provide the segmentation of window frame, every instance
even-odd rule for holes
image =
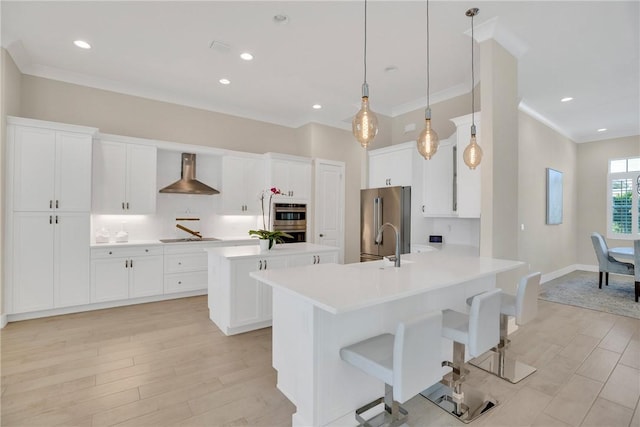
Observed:
[[[606,197],[607,233],[607,238],[623,240],[633,240],[640,239],[640,215],[639,208],[640,190],[639,186],[640,182],[640,171],[628,171],[629,160],[636,159],[640,157],[629,157],[613,158],[608,160],[607,186]],[[632,212],[631,219],[631,233],[617,233],[613,231],[613,205],[612,201],[613,195],[613,180],[630,179],[631,183],[632,202],[631,207]],[[626,160],[627,167],[625,172],[611,172],[611,165],[613,161]]]

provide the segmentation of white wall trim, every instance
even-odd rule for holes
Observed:
[[[567,274],[577,270],[583,271],[598,272],[599,270],[597,265],[573,264],[558,270],[548,273],[541,275],[541,283],[545,283]]]
[[[0,314],[0,329],[3,329],[8,323],[7,315],[6,314],[2,314],[1,316]]]
[[[85,312],[109,308],[119,307],[144,303],[161,301],[201,295],[207,295],[208,289],[199,290],[138,298],[89,304],[39,311],[33,312],[2,315],[4,320],[12,322],[60,315],[75,313]]]

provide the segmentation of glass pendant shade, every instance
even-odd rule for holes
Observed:
[[[425,122],[425,127],[420,134],[417,140],[417,148],[419,152],[424,158],[428,160],[437,152],[439,145],[439,138],[436,132],[432,129],[431,124],[431,119],[426,117]]]
[[[476,135],[475,133],[472,133],[469,145],[465,149],[463,153],[463,159],[466,165],[472,170],[476,169],[476,168],[481,162],[483,154],[481,147],[477,144]]]
[[[369,144],[373,141],[378,132],[378,120],[376,116],[369,108],[369,101],[367,96],[363,96],[362,101],[361,108],[354,117],[352,123],[352,130],[354,135],[363,148],[367,148]]]

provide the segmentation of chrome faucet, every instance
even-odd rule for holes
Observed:
[[[400,237],[398,228],[394,225],[388,222],[379,227],[375,242],[379,244],[381,241],[384,228],[388,226],[394,230],[395,234],[396,249],[395,250],[395,262],[394,267],[401,267],[400,252]]]

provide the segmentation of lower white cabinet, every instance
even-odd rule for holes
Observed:
[[[227,336],[270,326],[272,317],[272,288],[252,278],[249,274],[256,271],[278,269],[338,261],[339,248],[302,243],[292,243],[276,250],[260,253],[257,247],[234,251],[228,251],[213,249],[209,251],[209,284],[208,291],[210,318]],[[288,250],[283,247],[304,248],[304,250]]]
[[[207,289],[207,255],[202,244],[197,244],[193,245],[183,245],[169,246],[165,247],[164,264],[164,293],[166,294]]]
[[[22,313],[85,304],[89,302],[89,254],[90,218],[88,213],[16,212],[13,216],[11,266],[12,282],[12,304],[9,313]]]
[[[137,246],[117,248],[112,247],[104,248],[93,248],[91,254],[91,302],[94,303],[158,295],[163,294],[164,273],[163,268],[163,246]]]
[[[272,313],[272,306],[271,299],[272,291],[270,287],[263,284],[250,277],[248,273],[261,270],[282,268],[286,267],[286,259],[283,257],[272,257],[268,258],[235,260],[230,263],[232,281],[235,285],[231,287],[230,328],[234,328],[241,327],[248,324],[253,324],[261,322],[270,321]]]
[[[291,267],[309,265],[315,264],[334,263],[338,262],[338,254],[331,252],[324,252],[320,253],[312,253],[294,256],[289,257],[287,266]]]

